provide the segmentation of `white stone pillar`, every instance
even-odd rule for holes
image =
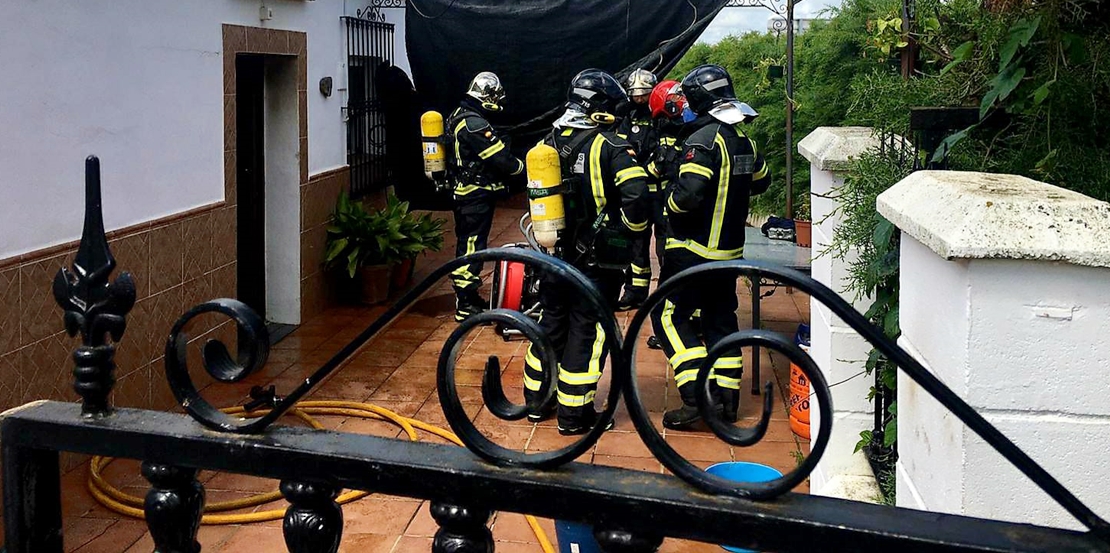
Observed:
[[[836,195],[851,160],[881,144],[870,127],[820,127],[804,138],[798,145],[800,154],[811,162],[812,252],[812,277],[838,293],[863,313],[872,303],[867,297],[855,302],[854,294],[845,292],[852,251],[846,260],[836,259],[830,254],[821,255],[830,245],[835,230],[841,222]],[[876,489],[869,465],[862,455],[852,455],[860,433],[873,427],[873,405],[866,400],[873,378],[859,376],[832,389],[833,416],[832,435],[825,454],[811,476],[811,493],[843,497],[846,487]],[[811,302],[811,344],[810,353],[830,384],[846,380],[863,371],[871,347],[867,342],[819,302]],[[816,409],[811,409],[811,437],[815,438],[821,422]],[[844,479],[857,481],[848,484]],[[852,498],[862,498],[857,493]]]
[[[900,268],[900,345],[1077,496],[1105,518],[1110,512],[1110,363],[1110,204],[1024,177],[966,172],[918,171],[878,197],[878,211],[902,230]],[[901,372],[898,382],[898,446],[897,503],[905,507],[1078,529],[1078,523],[1000,455]]]

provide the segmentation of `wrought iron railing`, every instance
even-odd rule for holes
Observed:
[[[380,89],[380,71],[394,62],[394,24],[378,21],[378,10],[369,5],[365,11],[359,9],[357,17],[346,16],[342,18],[346,27],[348,76],[347,88],[348,94],[347,105],[343,108],[347,124],[347,162],[350,169],[351,196],[357,198],[390,185],[390,171],[387,130]]]
[[[612,386],[597,425],[577,441],[555,452],[523,453],[502,447],[478,432],[463,410],[454,386],[455,361],[465,333],[488,321],[515,328],[539,346],[546,368],[540,403],[554,402],[556,372],[550,343],[531,318],[500,308],[467,320],[446,339],[437,368],[438,393],[449,424],[465,444],[464,448],[270,424],[454,268],[476,261],[510,260],[530,264],[564,281],[599,310],[607,308],[598,291],[583,274],[558,259],[519,248],[486,250],[446,264],[414,288],[286,397],[275,400],[267,414],[252,418],[231,417],[217,410],[196,391],[186,368],[184,324],[202,312],[215,312],[231,317],[242,331],[236,358],[218,341],[208,341],[203,350],[204,369],[220,382],[238,382],[264,364],[268,346],[261,320],[237,300],[220,299],[192,308],[174,325],[165,348],[169,383],[187,415],[132,409],[112,409],[107,400],[113,381],[113,353],[136,293],[128,273],[110,281],[115,263],[107,247],[100,211],[99,173],[95,158],[87,161],[86,216],[82,241],[72,271],[61,270],[53,287],[70,334],[81,334],[74,373],[82,404],[40,400],[7,412],[2,423],[6,548],[9,553],[54,553],[63,551],[58,458],[61,451],[138,459],[151,486],[145,500],[145,516],[158,552],[199,552],[196,535],[206,496],[196,472],[204,468],[280,479],[282,495],[290,502],[283,525],[287,548],[294,553],[336,552],[341,539],[342,512],[335,500],[340,489],[347,488],[427,499],[439,528],[432,546],[433,552],[493,551],[493,539],[486,525],[492,511],[511,511],[590,524],[605,552],[654,552],[665,536],[776,551],[1110,551],[1110,526],[929,372],[829,288],[795,271],[744,261],[714,262],[684,271],[661,285],[634,317],[624,337],[611,311],[600,322],[614,346],[611,362]],[[748,484],[727,481],[705,473],[669,446],[650,421],[636,384],[636,338],[651,309],[679,288],[696,285],[709,275],[772,279],[806,292],[855,329],[930,394],[1089,529],[1081,532],[872,505],[789,492],[809,475],[828,444],[832,419],[829,387],[810,356],[776,333],[757,329],[738,331],[710,349],[706,363],[739,347],[756,345],[777,351],[799,366],[813,384],[822,423],[808,459],[772,483]],[[598,441],[623,396],[637,432],[649,449],[675,476],[578,463],[574,460]],[[775,394],[765,393],[761,421],[752,428],[736,428],[715,418],[704,372],[698,377],[698,404],[715,436],[739,448],[756,444],[766,431]],[[481,393],[487,409],[501,420],[518,420],[539,405],[515,405],[505,397],[496,357],[490,357]]]

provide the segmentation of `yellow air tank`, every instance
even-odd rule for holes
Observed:
[[[444,122],[442,115],[436,111],[428,111],[422,115],[420,120],[423,148],[423,156],[425,172],[430,179],[439,182],[445,178],[446,168],[446,153],[443,146]]]
[[[540,245],[549,249],[554,247],[560,230],[564,229],[566,225],[563,200],[561,192],[561,175],[559,155],[555,149],[545,144],[539,144],[528,152],[526,158],[529,204],[534,236]]]

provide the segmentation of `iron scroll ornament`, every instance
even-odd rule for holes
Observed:
[[[205,426],[219,431],[245,434],[261,432],[282,416],[368,341],[394,321],[426,292],[457,269],[472,263],[508,261],[524,263],[555,278],[566,281],[576,294],[586,298],[603,315],[599,321],[615,352],[622,348],[622,337],[615,317],[598,290],[585,275],[566,262],[548,255],[519,248],[493,248],[457,258],[437,268],[285,397],[273,397],[269,411],[255,418],[243,418],[222,413],[199,393],[189,374],[186,351],[188,340],[184,330],[191,320],[204,313],[218,313],[232,318],[239,330],[239,353],[234,360],[223,343],[213,339],[205,343],[201,358],[204,369],[219,382],[239,382],[262,367],[268,355],[268,339],[263,320],[246,305],[234,299],[217,299],[189,309],[173,326],[165,348],[167,378],[174,396],[190,416]],[[618,406],[624,382],[619,379],[628,374],[620,357],[613,354],[613,381],[606,406],[590,431],[577,442],[555,452],[521,454],[494,444],[477,431],[463,410],[454,382],[456,358],[462,338],[478,325],[495,322],[520,331],[537,345],[544,368],[544,378],[537,403],[524,406],[510,403],[501,387],[499,363],[496,357],[490,357],[482,387],[482,396],[488,410],[502,420],[518,420],[531,411],[550,406],[555,401],[556,359],[554,349],[535,323],[518,313],[506,310],[494,310],[470,319],[455,330],[442,349],[438,366],[439,396],[450,426],[467,447],[477,455],[496,464],[544,468],[562,465],[575,459],[597,442]]]
[[[733,274],[751,279],[759,278],[773,280],[803,292],[826,307],[901,369],[910,378],[987,443],[1101,540],[1110,543],[1110,524],[1095,513],[1051,475],[907,352],[885,336],[880,328],[870,323],[854,308],[827,286],[799,272],[784,267],[741,259],[708,263],[684,270],[660,285],[631,320],[621,354],[630,373],[620,379],[625,383],[625,400],[638,433],[655,456],[678,476],[691,484],[711,493],[753,499],[771,498],[789,491],[791,482],[799,482],[811,472],[822,454],[831,423],[820,427],[817,441],[805,462],[791,473],[766,485],[740,485],[689,470],[690,463],[673,451],[655,429],[640,401],[635,378],[635,360],[636,337],[653,307],[680,287],[692,285],[712,274]],[[821,421],[832,421],[829,386],[809,356],[785,340],[770,338],[769,333],[758,331],[738,331],[710,350],[710,359],[750,342],[779,351],[799,366],[810,380],[817,396]],[[699,394],[698,402],[704,416],[709,414],[707,391],[708,372],[700,371],[698,377]],[[731,441],[735,436],[723,435],[724,423],[709,416],[710,424],[715,433],[730,443],[748,445]],[[769,394],[765,394],[764,417],[768,412]],[[752,434],[740,435],[750,439]]]

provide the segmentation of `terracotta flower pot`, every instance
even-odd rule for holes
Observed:
[[[795,220],[795,240],[797,245],[801,247],[811,247],[811,221],[807,221]]]
[[[359,268],[357,274],[357,278],[361,302],[368,305],[373,305],[381,303],[387,300],[389,295],[392,266],[386,265],[373,265]]]
[[[397,294],[404,290],[412,283],[414,271],[414,259],[407,258],[393,266],[391,277],[391,294]]]

